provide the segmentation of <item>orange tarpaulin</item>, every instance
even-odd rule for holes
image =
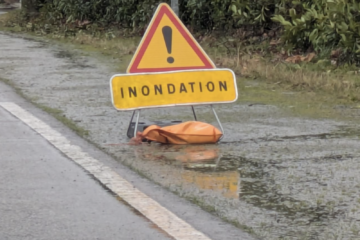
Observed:
[[[218,142],[222,135],[222,132],[215,127],[209,124],[201,122],[195,121],[190,121],[179,124],[170,126],[162,127],[155,125],[150,126],[144,130],[144,132],[140,135],[145,139],[162,143],[181,144],[195,144],[214,143]]]

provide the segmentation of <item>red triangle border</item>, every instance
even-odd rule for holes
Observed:
[[[140,50],[136,53],[136,57],[132,63],[131,67],[128,71],[128,73],[137,73],[158,72],[162,72],[182,70],[208,69],[214,69],[215,67],[204,54],[200,49],[198,45],[195,43],[193,39],[186,30],[182,23],[175,17],[174,13],[170,11],[168,6],[164,4],[160,6],[160,8],[152,24],[150,29],[141,45]],[[159,68],[147,68],[138,69],[140,62],[144,55],[146,50],[150,43],[162,19],[165,14],[166,14],[175,26],[185,39],[202,61],[205,66],[199,67],[200,66],[188,67],[181,67]]]

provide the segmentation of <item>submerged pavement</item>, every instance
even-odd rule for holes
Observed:
[[[113,107],[110,100],[109,79],[115,72],[114,61],[102,58],[94,58],[83,52],[55,45],[49,42],[29,40],[19,37],[0,34],[0,77],[8,79],[28,97],[37,104],[61,110],[64,117],[70,119],[83,129],[88,130],[89,134],[86,138],[127,166],[169,190],[197,204],[207,210],[264,239],[357,239],[360,231],[360,145],[359,136],[360,130],[357,124],[332,120],[316,120],[293,117],[275,106],[238,103],[216,107],[225,129],[226,135],[223,141],[216,145],[174,146],[151,144],[136,146],[127,145],[128,140],[125,133],[131,116],[131,112],[117,112]],[[173,108],[146,110],[142,111],[141,118],[145,120],[192,120],[192,110],[186,107]],[[207,107],[195,107],[200,119],[216,125],[216,121]]]

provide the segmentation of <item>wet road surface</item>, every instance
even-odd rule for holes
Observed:
[[[357,122],[343,122],[332,120],[320,120],[296,118],[276,107],[267,105],[242,103],[218,106],[217,110],[222,121],[227,135],[222,143],[215,145],[181,146],[170,146],[154,144],[146,144],[138,146],[128,146],[125,132],[132,113],[115,111],[110,102],[109,79],[115,72],[114,63],[106,59],[96,59],[83,52],[69,49],[41,41],[34,41],[0,34],[0,77],[8,79],[36,103],[63,111],[63,115],[75,122],[79,126],[89,131],[88,139],[122,163],[169,190],[195,203],[208,211],[229,221],[255,235],[265,239],[358,239],[360,229],[360,172],[359,158],[360,154],[359,129]],[[142,110],[142,118],[153,120],[184,120],[191,119],[191,110],[184,107],[173,109]],[[216,125],[216,121],[211,115],[207,107],[196,107],[199,118]]]
[[[122,203],[93,180],[87,173],[71,162],[48,142],[22,122],[0,106],[0,183],[0,239],[6,240],[19,239],[127,239],[173,239],[158,229],[150,222],[130,208]],[[8,100],[0,95],[0,102]],[[0,85],[0,93],[4,92]]]
[[[62,124],[16,95],[13,89],[0,82],[0,161],[1,165],[0,172],[0,239],[189,239],[249,239],[254,239],[238,229],[203,211],[199,207],[192,205],[136,174],[76,135]],[[177,216],[173,216],[164,207],[171,209]],[[183,219],[196,228],[184,225]],[[199,238],[203,233],[210,237]],[[151,197],[161,205],[157,207],[156,202],[147,196]],[[170,234],[169,229],[175,231]]]

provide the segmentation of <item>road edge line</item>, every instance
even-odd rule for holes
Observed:
[[[19,119],[39,134],[56,148],[81,167],[93,176],[115,194],[118,196],[175,239],[178,240],[188,240],[192,239],[201,240],[211,240],[205,234],[199,231],[151,198],[136,188],[129,182],[123,178],[109,167],[103,164],[83,151],[79,146],[71,144],[68,139],[45,123],[27,111],[16,104],[11,102],[0,102],[0,106]]]

